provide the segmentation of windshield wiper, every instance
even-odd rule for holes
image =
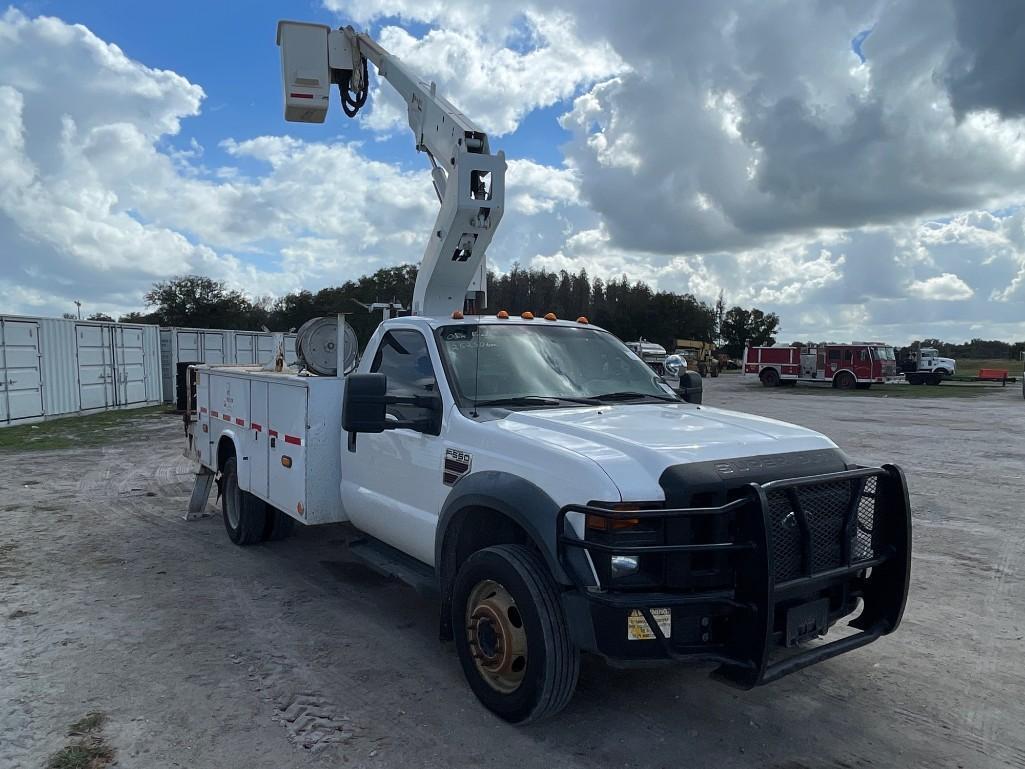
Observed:
[[[545,396],[527,395],[478,401],[474,404],[479,407],[496,406],[556,406],[563,402],[577,403],[587,405],[600,405],[600,401],[595,398],[560,396]]]
[[[660,401],[671,402],[679,402],[678,398],[668,395],[662,395],[655,393],[644,393],[633,391],[622,391],[592,396],[594,400],[605,401],[621,401],[638,399],[643,398],[652,398]]]

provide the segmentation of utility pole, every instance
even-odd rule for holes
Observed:
[[[81,319],[81,302],[75,299],[74,304],[76,305],[77,309],[77,316],[80,321]]]

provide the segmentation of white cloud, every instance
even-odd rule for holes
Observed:
[[[912,282],[908,288],[910,294],[924,299],[938,301],[962,301],[970,298],[975,294],[970,286],[960,277],[952,273],[945,273],[925,279]]]
[[[610,0],[512,4],[473,0],[339,0],[328,5],[366,25],[479,123],[493,132],[513,132],[533,110],[558,105],[569,138],[561,168],[509,157],[506,215],[489,251],[489,264],[503,271],[514,262],[628,278],[712,300],[722,288],[730,301],[779,312],[786,337],[803,338],[1025,337],[1025,200],[1025,128],[1013,92],[982,88],[986,68],[953,68],[954,52],[978,44],[955,5],[920,0],[852,6],[738,0],[731,4],[662,2],[643,15]],[[201,121],[204,90],[178,74],[136,62],[83,27],[7,10],[0,25],[0,311],[59,313],[76,297],[108,313],[136,308],[149,282],[185,271],[203,272],[257,296],[339,283],[379,267],[418,259],[437,208],[427,172],[381,161],[378,141],[304,140],[286,135],[222,140],[230,164],[219,166],[198,142],[172,141],[184,121]],[[363,139],[404,126],[402,105],[389,104],[386,88],[375,92]],[[850,37],[869,27],[864,64],[850,51]]]

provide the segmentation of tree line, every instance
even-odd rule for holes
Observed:
[[[572,319],[583,316],[629,342],[643,338],[673,350],[677,338],[708,341],[732,357],[740,357],[745,344],[774,344],[779,322],[778,315],[738,306],[728,307],[722,294],[713,306],[688,293],[657,291],[640,281],[630,282],[626,276],[607,280],[591,279],[584,269],[577,273],[514,266],[507,274],[488,273],[488,314],[503,309],[516,314],[528,310],[540,315],[553,311],[559,318]],[[379,323],[381,314],[368,312],[363,306],[379,300],[409,306],[418,269],[411,264],[380,269],[375,273],[315,292],[303,290],[276,298],[251,299],[221,282],[203,276],[186,275],[153,284],[144,297],[147,310],[121,316],[120,321],[185,327],[288,331],[296,329],[311,318],[343,312],[363,345]]]

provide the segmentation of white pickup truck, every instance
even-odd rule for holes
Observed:
[[[711,664],[720,678],[746,689],[867,644],[897,628],[904,610],[910,567],[910,513],[905,479],[898,467],[858,468],[827,438],[808,429],[700,404],[700,377],[687,403],[613,335],[588,323],[513,316],[468,317],[416,317],[385,320],[371,339],[356,370],[344,377],[208,365],[192,368],[197,398],[187,419],[188,455],[201,464],[200,478],[217,479],[226,531],[235,544],[245,545],[286,536],[294,524],[349,523],[365,537],[351,548],[379,568],[440,596],[440,636],[454,641],[469,685],[485,706],[507,721],[521,723],[551,715],[567,705],[576,684],[580,653],[597,654],[618,666],[675,660]],[[844,617],[853,629],[818,640]]]

